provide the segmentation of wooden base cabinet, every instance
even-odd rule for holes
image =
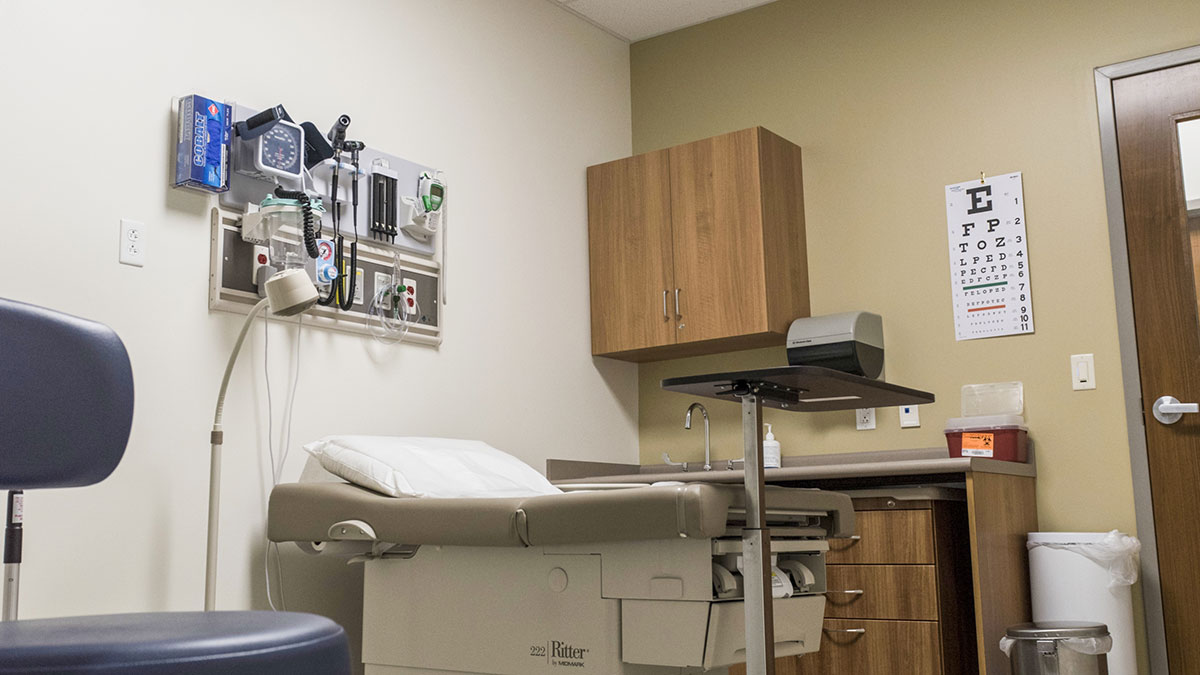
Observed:
[[[592,354],[632,361],[648,361],[784,344],[791,320],[810,314],[800,148],[765,129],[757,127],[590,167],[587,171],[591,302]]]
[[[943,499],[899,499],[874,497],[855,500],[857,537],[846,540],[832,540],[827,560],[827,603],[820,650],[804,656],[777,659],[777,675],[964,675],[978,672],[969,530],[966,501]],[[729,669],[731,675],[745,674],[744,665]]]

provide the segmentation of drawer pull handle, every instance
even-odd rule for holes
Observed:
[[[867,629],[863,628],[841,629],[824,628],[823,627],[823,631],[829,633],[838,633],[861,634],[865,634]]]
[[[858,595],[862,595],[866,592],[862,589],[852,589],[848,590],[827,590],[825,594],[837,594]]]
[[[774,643],[774,645],[777,651],[782,651],[787,648],[793,646],[804,647],[806,641],[802,640],[790,640],[788,641],[778,641]],[[739,648],[734,650],[734,656],[744,657],[746,653],[746,648]]]

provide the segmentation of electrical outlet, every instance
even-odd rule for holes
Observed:
[[[918,406],[914,405],[898,407],[900,424],[900,428],[914,428],[920,426]]]
[[[415,280],[405,277],[402,281],[405,290],[401,301],[404,305],[407,316],[416,316],[417,313],[416,300]]]
[[[144,233],[144,225],[136,220],[121,219],[121,230],[119,256],[119,262],[123,264],[140,267],[144,266],[146,251],[146,245]]]
[[[856,409],[856,426],[857,430],[872,430],[876,428],[876,412],[875,408],[864,408],[860,409]]]
[[[374,275],[373,292],[377,295],[383,290],[383,295],[378,302],[381,308],[389,309],[392,307],[393,299],[395,292],[395,288],[390,288],[391,284],[391,275],[375,271]]]
[[[363,304],[365,291],[364,280],[364,269],[360,267],[356,269],[355,292],[353,300],[353,304]]]
[[[253,249],[253,258],[251,279],[251,283],[257,286],[260,284],[260,270],[270,264],[269,255],[269,247],[262,245],[255,245]]]

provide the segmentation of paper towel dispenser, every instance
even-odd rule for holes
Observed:
[[[806,365],[824,367],[876,379],[882,374],[884,355],[882,317],[874,313],[859,311],[796,319],[790,326],[787,338],[787,353],[789,366]]]

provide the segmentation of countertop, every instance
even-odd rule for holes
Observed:
[[[814,481],[891,477],[909,477],[925,479],[919,482],[932,482],[941,477],[949,483],[971,471],[1032,477],[1037,474],[1032,453],[1029,462],[1021,463],[984,458],[950,457],[947,448],[928,448],[912,450],[883,451],[783,457],[783,467],[765,469],[764,478],[767,483],[790,483]],[[663,481],[741,483],[744,479],[744,470],[727,470],[727,460],[715,460],[711,471],[700,470],[699,463],[690,463],[695,467],[685,472],[668,465],[640,465],[549,459],[546,466],[547,477],[556,484],[591,483],[643,483]]]

